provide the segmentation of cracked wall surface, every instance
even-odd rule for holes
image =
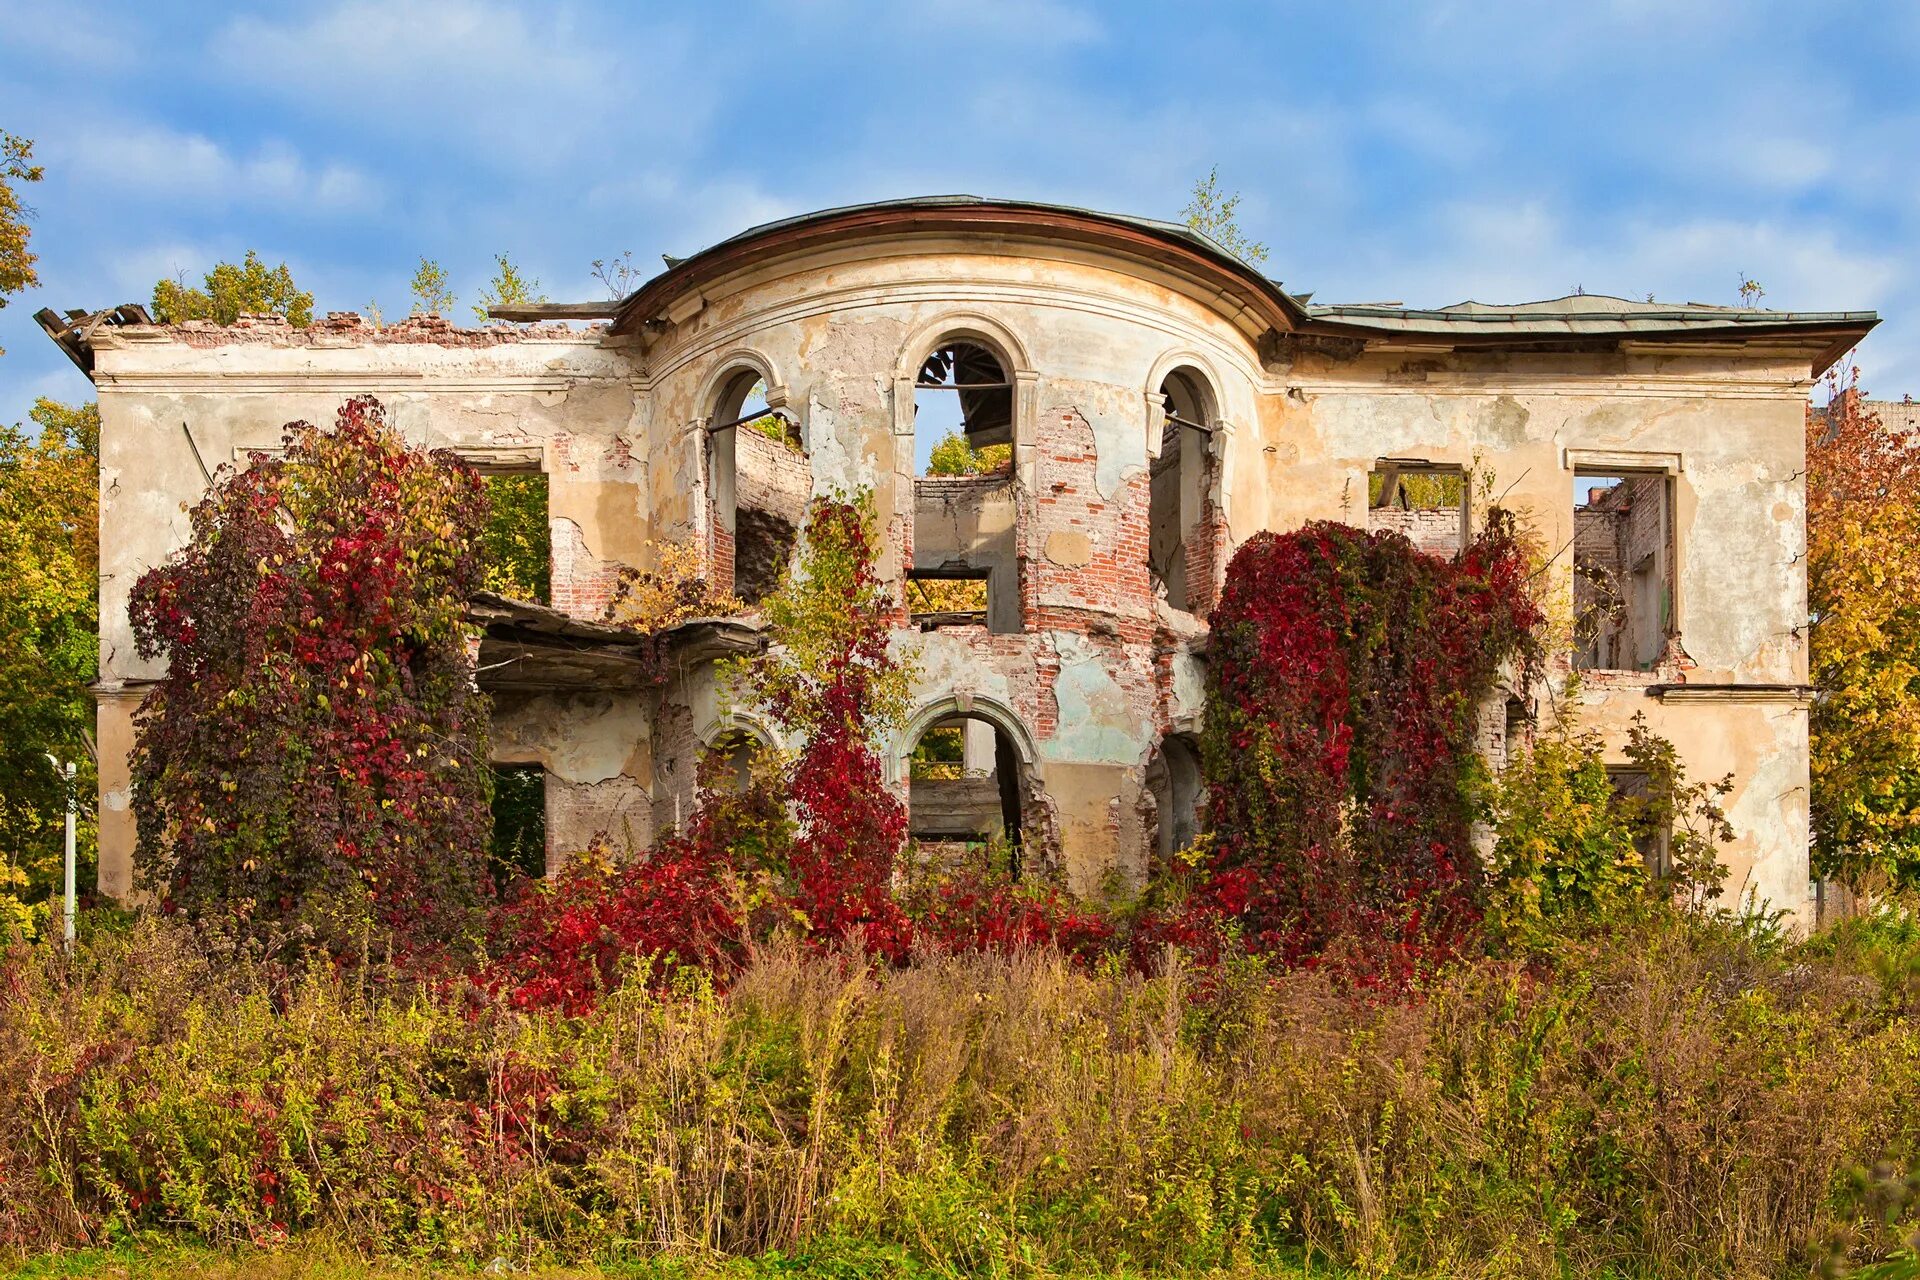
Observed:
[[[1457,351],[1277,349],[1265,358],[1244,317],[1161,265],[1084,246],[944,234],[829,245],[744,261],[633,337],[581,329],[419,332],[403,342],[343,323],[322,336],[210,329],[119,329],[101,337],[97,358],[102,410],[102,887],[124,893],[133,851],[121,753],[140,683],[159,673],[132,656],[124,603],[133,579],[186,536],[183,511],[206,486],[194,450],[212,466],[276,438],[289,418],[327,421],[348,394],[377,393],[410,439],[477,452],[533,449],[550,478],[555,604],[582,619],[597,616],[620,566],[647,564],[649,539],[716,546],[706,425],[727,378],[753,368],[797,421],[805,453],[780,461],[777,501],[870,488],[883,520],[882,575],[891,581],[964,555],[1001,574],[1014,625],[898,630],[893,647],[918,661],[917,711],[966,702],[1014,725],[1037,804],[1055,838],[1032,861],[1081,890],[1146,871],[1158,838],[1148,773],[1167,734],[1195,732],[1202,712],[1206,607],[1237,544],[1317,518],[1368,525],[1368,474],[1386,457],[1472,473],[1470,521],[1482,518],[1481,492],[1504,493],[1551,552],[1574,538],[1573,471],[1641,466],[1672,476],[1676,646],[1660,670],[1601,674],[1584,684],[1576,710],[1618,752],[1635,711],[1676,742],[1695,777],[1733,776],[1733,884],[1799,917],[1808,910],[1805,669],[1802,460],[1806,362],[1769,350]],[[619,826],[643,844],[687,819],[697,756],[729,714],[706,666],[675,672],[664,689],[537,694],[500,713],[500,750],[550,768],[550,833],[559,845]],[[1005,482],[936,490],[916,481],[911,380],[928,350],[955,334],[994,347],[1014,384],[1014,461]],[[1201,382],[1212,405],[1202,520],[1188,532],[1189,611],[1171,607],[1148,568],[1152,469],[1164,435],[1158,388],[1177,369]],[[1557,617],[1573,613],[1569,556],[1552,567]],[[904,789],[905,737],[887,747],[894,784]],[[1667,685],[1717,687],[1716,697],[1670,697]],[[1546,716],[1570,709],[1541,697]]]

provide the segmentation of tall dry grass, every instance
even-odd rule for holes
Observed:
[[[1838,1232],[1872,1247],[1841,1194],[1850,1168],[1920,1150],[1920,1051],[1911,992],[1843,954],[1775,953],[1705,925],[1666,925],[1571,950],[1550,975],[1492,962],[1460,967],[1405,1004],[1365,1004],[1313,976],[1168,968],[1157,977],[1088,972],[1052,953],[933,959],[898,970],[772,948],[723,996],[692,983],[664,998],[633,981],[581,1020],[509,1012],[463,988],[398,990],[320,970],[293,977],[207,951],[183,931],[154,920],[87,946],[75,961],[16,946],[0,967],[0,1239],[30,1249],[97,1243],[144,1230],[219,1242],[272,1242],[313,1230],[377,1251],[467,1259],[791,1254],[834,1241],[879,1242],[942,1274],[1037,1275],[1093,1270],[1243,1270],[1306,1255],[1375,1276],[1800,1275]]]

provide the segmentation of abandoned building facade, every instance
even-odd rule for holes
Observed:
[[[712,578],[753,604],[786,572],[810,496],[870,489],[883,522],[882,572],[903,604],[894,644],[918,662],[915,708],[885,752],[918,838],[995,850],[1088,891],[1112,875],[1135,878],[1196,834],[1207,615],[1236,545],[1320,518],[1403,532],[1424,550],[1451,555],[1495,501],[1521,512],[1550,555],[1560,652],[1553,678],[1487,709],[1483,737],[1496,762],[1509,736],[1573,710],[1617,752],[1636,713],[1674,743],[1695,778],[1733,777],[1729,889],[1802,917],[1809,909],[1802,413],[1812,380],[1875,323],[1870,313],[1789,313],[1579,297],[1522,306],[1323,305],[1291,293],[1183,226],[1051,206],[947,196],[838,209],[758,227],[681,261],[617,303],[498,310],[494,326],[461,330],[428,316],[381,328],[338,314],[301,331],[268,319],[158,327],[134,309],[42,321],[96,382],[101,408],[100,887],[129,893],[135,854],[127,766],[135,709],[159,670],[135,657],[126,611],[132,583],[188,536],[186,512],[216,470],[277,446],[289,420],[327,423],[349,395],[376,394],[411,441],[455,450],[486,472],[544,474],[552,553],[547,601],[478,601],[481,682],[494,696],[496,758],[543,778],[550,860],[602,833],[638,852],[689,816],[700,756],[750,740],[794,747],[716,687],[715,659],[758,643],[755,614],[683,628],[664,686],[604,616],[623,567],[650,565],[666,544],[697,546]],[[930,448],[951,433],[967,442],[968,467],[929,467]]]

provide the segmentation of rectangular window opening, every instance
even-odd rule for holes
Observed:
[[[1671,832],[1658,827],[1647,815],[1650,783],[1646,772],[1637,768],[1609,766],[1606,770],[1614,791],[1615,804],[1627,817],[1634,829],[1634,845],[1652,878],[1662,878],[1671,874]]]
[[[545,875],[547,864],[546,817],[546,769],[538,764],[498,764],[493,765],[492,833],[488,854],[489,870],[497,889],[504,889],[517,878],[539,879]]]
[[[483,534],[486,589],[511,599],[540,604],[551,603],[551,548],[548,476],[542,472],[511,472],[484,475],[491,506]]]
[[[1373,532],[1397,532],[1408,538],[1422,552],[1451,559],[1468,544],[1468,482],[1463,468],[1435,466],[1423,462],[1382,459],[1368,477],[1368,531]]]
[[[954,626],[987,626],[989,618],[991,575],[981,570],[941,571],[916,570],[909,573],[906,585],[906,601],[911,621],[923,631]]]
[[[1574,478],[1573,551],[1575,621],[1572,664],[1580,670],[1652,671],[1663,661],[1674,632],[1674,531],[1671,477],[1663,472],[1604,472],[1577,472]]]

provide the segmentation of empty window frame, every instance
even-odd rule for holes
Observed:
[[[551,545],[548,476],[538,471],[488,472],[484,475],[490,506],[482,537],[485,564],[484,589],[511,599],[544,604],[551,600]]]
[[[1669,638],[1675,633],[1674,602],[1675,533],[1672,477],[1662,471],[1581,472],[1575,474],[1573,525],[1574,613],[1573,666],[1583,670],[1651,671],[1665,658]]]
[[[1207,513],[1211,483],[1213,399],[1203,378],[1194,370],[1182,368],[1170,373],[1159,390],[1164,407],[1159,454],[1149,467],[1149,517],[1148,564],[1153,577],[1163,588],[1170,608],[1191,613],[1210,596],[1212,572]]]
[[[1645,770],[1624,766],[1607,766],[1607,774],[1613,788],[1616,805],[1634,830],[1633,842],[1652,878],[1664,878],[1672,874],[1671,843],[1671,828],[1663,823],[1652,801],[1649,776]]]
[[[989,574],[987,570],[967,569],[950,572],[940,571],[913,571],[908,574],[906,601],[911,621],[923,631],[949,626],[989,625]]]
[[[805,493],[787,495],[795,500],[780,504],[769,500],[779,487],[779,476],[758,476],[760,483],[743,486],[741,472],[742,432],[753,432],[785,453],[801,457],[799,431],[791,416],[767,405],[765,379],[754,369],[743,369],[723,381],[708,426],[714,586],[754,605],[779,586],[787,568],[797,537],[795,506],[804,507]],[[779,456],[748,440],[748,450],[763,462],[762,470],[777,471]],[[742,501],[743,487],[760,497],[755,501]]]
[[[1028,788],[1018,751],[1006,733],[986,719],[957,715],[930,726],[913,745],[908,756],[909,798],[909,835],[923,845],[960,846],[970,857],[977,854],[983,870],[1005,869],[1017,877],[1021,870],[1022,815]]]
[[[1157,758],[1148,765],[1147,785],[1155,800],[1157,820],[1156,853],[1160,867],[1170,866],[1174,856],[1194,843],[1200,828],[1200,808],[1204,787],[1199,754],[1191,739],[1178,735],[1170,735],[1162,740]]]
[[[943,341],[924,359],[914,386],[914,436],[918,475],[961,475],[988,474],[1010,468],[1013,437],[1014,385],[1002,357],[980,342],[957,338]]]
[[[1369,476],[1367,529],[1371,532],[1395,532],[1407,537],[1420,551],[1450,559],[1465,547],[1468,537],[1468,482],[1463,468],[1434,465],[1423,460],[1382,459]]]
[[[519,876],[537,880],[545,875],[547,867],[546,770],[539,764],[493,764],[492,833],[488,851],[488,866],[496,888],[503,889]]]

